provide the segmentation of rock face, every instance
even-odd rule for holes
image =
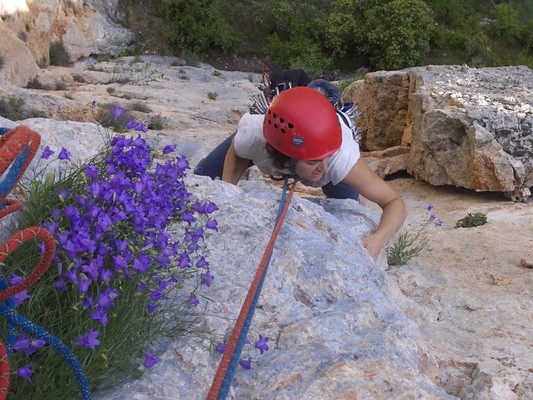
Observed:
[[[61,42],[69,62],[94,54],[105,53],[116,54],[132,41],[133,34],[114,22],[121,17],[118,11],[118,0],[68,1],[47,0],[33,1],[20,0],[15,2],[8,0],[0,0],[0,53],[2,60],[0,67],[0,78],[19,86],[25,86],[32,78],[36,77],[39,66],[47,66],[50,61],[50,47]]]
[[[261,356],[256,350],[246,349],[241,356],[254,358],[252,370],[238,369],[229,399],[362,399],[395,398],[454,399],[439,388],[438,365],[428,352],[415,326],[395,306],[395,293],[383,269],[374,263],[360,244],[360,238],[376,226],[378,214],[351,201],[325,200],[312,201],[296,196],[293,201],[278,239],[249,336],[251,342],[257,340],[259,334],[268,336],[270,350]],[[200,177],[191,177],[191,184],[197,184],[195,195],[214,201],[220,209],[217,217],[220,233],[209,240],[210,266],[218,265],[216,277],[206,295],[215,300],[208,306],[211,316],[204,318],[204,327],[222,338],[232,327],[254,275],[273,227],[281,190],[254,179],[244,182],[238,187]],[[219,353],[198,349],[193,351],[185,344],[171,344],[163,352],[162,361],[140,379],[121,388],[96,395],[97,399],[124,399],[131,393],[136,393],[135,398],[204,399],[212,382],[215,371],[221,358]],[[222,320],[220,316],[229,317],[230,321]],[[235,243],[248,243],[236,247]]]
[[[359,124],[365,147],[370,150],[379,150],[398,145],[410,145],[411,149],[407,158],[407,171],[416,177],[435,185],[453,185],[478,191],[491,191],[508,193],[515,200],[526,200],[530,195],[533,184],[533,71],[525,67],[509,67],[476,69],[456,66],[427,66],[391,72],[377,72],[367,74],[363,82],[359,82],[348,89],[344,94],[345,99],[357,102],[362,113]]]
[[[456,238],[457,247],[448,247],[449,239],[460,232],[451,228],[432,234],[427,263],[385,271],[385,262],[372,263],[359,240],[374,228],[379,214],[346,200],[311,199],[309,194],[296,195],[278,240],[249,336],[253,343],[259,335],[268,336],[270,350],[261,356],[253,348],[244,351],[255,360],[252,370],[238,369],[229,399],[420,399],[519,400],[533,397],[530,343],[531,330],[527,312],[532,305],[528,272],[515,271],[515,281],[523,280],[525,289],[512,298],[503,287],[487,287],[481,298],[473,283],[483,282],[494,253],[504,253],[508,230],[521,230],[515,225],[493,225],[495,232],[480,229]],[[71,88],[73,100],[45,91],[17,88],[30,94],[32,102],[48,109],[63,108],[66,100],[80,107],[78,114],[90,110],[93,99],[98,105],[114,103],[129,109],[133,102],[142,100],[167,121],[164,129],[142,134],[157,146],[176,145],[176,154],[185,154],[194,165],[232,131],[255,93],[261,77],[242,72],[224,71],[218,75],[210,65],[177,67],[166,57],[142,57],[161,72],[138,81],[112,82],[104,69],[116,70],[122,64],[130,65],[131,57],[87,68],[87,60],[68,68],[50,68],[50,83],[61,79],[69,86],[72,75],[83,75],[86,83]],[[215,280],[205,294],[210,300],[202,327],[221,337],[231,328],[271,232],[281,189],[263,181],[254,169],[248,179],[235,186],[201,177],[189,176],[188,181],[195,195],[216,202],[219,233],[208,238],[209,260]],[[136,399],[204,399],[221,356],[200,344],[192,348],[187,340],[148,349],[162,359],[139,380],[131,380],[122,387],[94,393],[94,398],[103,400]],[[42,147],[49,145],[57,154],[62,146],[68,147],[75,160],[93,155],[102,141],[101,127],[94,123],[37,118],[14,122],[0,117],[0,125],[11,128],[23,123],[42,134]],[[473,236],[472,243],[489,243],[485,234],[502,244],[502,250],[487,247],[482,260],[465,265],[464,237]],[[435,263],[443,262],[455,265],[453,286],[450,277],[437,279]],[[529,221],[531,213],[526,204],[509,204],[522,210],[519,221]],[[462,214],[475,210],[450,201],[449,207]],[[513,269],[507,258],[502,264],[501,276]],[[399,157],[407,146],[387,151],[388,155]],[[490,212],[489,218],[507,221],[508,215]],[[423,210],[432,199],[446,197],[440,193],[423,199]],[[465,279],[462,270],[474,270],[475,278]],[[532,249],[527,233],[522,249]],[[207,97],[210,92],[218,93],[216,101]],[[0,223],[0,238],[8,230]],[[135,117],[146,121],[147,116],[139,112]]]

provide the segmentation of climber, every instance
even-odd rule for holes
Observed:
[[[264,173],[274,177],[289,175],[298,178],[304,185],[321,188],[327,197],[341,199],[359,199],[359,193],[382,208],[380,223],[374,232],[363,239],[362,243],[375,261],[386,243],[400,228],[406,218],[406,208],[404,202],[394,189],[372,172],[360,155],[358,143],[353,140],[351,129],[344,124],[332,105],[325,96],[311,88],[302,86],[283,91],[273,99],[265,115],[245,113],[241,119],[236,131],[225,140],[197,165],[195,174],[209,176],[213,179],[220,178],[224,181],[237,184],[244,173],[250,166],[255,165]]]

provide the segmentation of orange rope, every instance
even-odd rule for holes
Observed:
[[[219,396],[219,392],[224,381],[226,372],[228,369],[246,320],[262,278],[269,261],[269,259],[289,206],[291,199],[296,187],[296,180],[292,185],[291,189],[276,225],[273,231],[253,280],[231,334],[222,358],[217,370],[210,390],[205,400],[216,400]]]

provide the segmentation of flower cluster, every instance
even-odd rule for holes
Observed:
[[[176,338],[185,334],[197,315],[195,308],[200,303],[199,288],[211,286],[215,278],[205,256],[204,238],[219,228],[213,213],[219,209],[210,200],[200,201],[189,192],[183,179],[190,165],[184,156],[174,156],[175,146],[169,145],[157,152],[167,160],[155,164],[152,149],[141,136],[134,137],[116,136],[87,164],[79,166],[72,162],[70,152],[64,147],[58,150],[45,146],[40,158],[47,161],[44,167],[34,169],[28,190],[30,200],[26,207],[32,225],[41,224],[54,234],[57,245],[52,266],[39,286],[12,296],[15,305],[33,313],[31,320],[53,332],[68,345],[75,345],[88,378],[102,379],[110,371],[128,371],[139,350],[162,337]],[[41,374],[33,374],[31,368],[46,356],[41,348],[49,347],[44,340],[27,333],[20,333],[14,345],[15,364],[22,365],[16,372],[21,380],[16,388],[22,397],[33,391],[22,380],[30,381],[34,385],[43,382],[61,392],[72,393],[73,387],[50,383],[56,376],[62,376],[63,362],[54,359],[39,366]],[[12,286],[21,283],[24,263],[31,263],[34,250],[14,253],[10,264],[5,271]],[[115,122],[125,126],[128,118],[125,109],[113,107]],[[155,355],[145,351],[144,368],[150,368],[161,360]],[[127,124],[130,129],[146,132],[145,124],[132,120]],[[56,162],[54,155],[61,165],[53,172],[50,167]],[[69,394],[58,398],[73,398]]]
[[[64,190],[58,191],[65,207],[52,210],[45,227],[56,236],[58,244],[55,260],[60,276],[54,287],[63,291],[73,288],[79,293],[80,304],[100,326],[106,326],[110,313],[121,294],[120,289],[122,280],[129,279],[137,283],[138,289],[147,299],[146,305],[149,312],[154,312],[163,298],[179,281],[171,266],[177,265],[181,269],[201,269],[200,280],[205,286],[209,286],[214,278],[209,269],[209,264],[200,253],[202,242],[208,230],[217,230],[217,221],[209,216],[218,209],[214,203],[197,201],[187,189],[183,179],[189,167],[188,162],[184,156],[156,165],[153,169],[151,148],[142,137],[116,136],[111,142],[109,154],[103,165],[85,164],[86,189],[78,192]],[[93,349],[100,344],[98,337],[99,331],[90,328],[74,344]],[[174,239],[169,230],[177,222],[181,223],[183,236],[182,240]]]

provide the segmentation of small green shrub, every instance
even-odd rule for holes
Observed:
[[[477,212],[475,213],[469,213],[464,217],[456,222],[455,228],[467,228],[481,226],[487,223],[487,215],[481,212]]]
[[[119,106],[108,104],[102,104],[98,111],[96,119],[102,126],[107,127],[118,133],[123,133],[128,130],[127,126],[128,122],[132,119],[131,113],[123,108]]]
[[[31,89],[43,90],[44,88],[43,84],[41,83],[37,77],[34,77],[27,83],[26,88]]]
[[[208,98],[211,100],[216,100],[218,96],[218,93],[214,92],[209,92],[208,94]]]
[[[112,55],[109,53],[100,53],[102,54],[98,54],[97,58],[97,62],[108,62],[112,59]]]
[[[133,59],[130,63],[130,64],[134,64],[142,62],[142,58],[140,54],[136,54]]]
[[[24,118],[23,107],[26,101],[22,98],[14,96],[8,96],[6,97],[0,97],[0,115],[5,118],[15,121],[19,120]]]
[[[113,87],[111,86],[107,88],[106,91],[110,94],[114,93],[117,90]]]
[[[2,56],[0,56],[0,70],[3,68],[4,64],[4,57]]]
[[[64,46],[63,42],[59,40],[60,41],[55,41],[50,44],[49,53],[49,61],[50,65],[61,66],[65,66],[69,65],[69,55]]]
[[[73,96],[72,92],[67,92],[69,93],[65,93],[64,96],[65,98],[70,100],[74,100],[74,96]]]
[[[185,63],[186,65],[198,67],[200,64],[201,60],[199,55],[195,52],[186,50],[181,53],[180,56]]]
[[[360,67],[351,78],[345,79],[336,84],[339,89],[341,93],[349,86],[354,82],[358,80],[364,79],[364,77],[369,70],[364,67]]]
[[[152,111],[149,106],[144,103],[140,102],[135,102],[131,105],[130,109],[133,111],[136,111],[145,113],[149,113]]]
[[[56,82],[55,85],[54,89],[58,91],[66,90],[67,88],[65,83],[63,82]]]
[[[73,80],[79,83],[87,83],[86,79],[81,75],[76,73],[72,75]]]
[[[428,216],[424,222],[419,227],[409,227],[404,229],[399,232],[396,242],[389,248],[387,255],[387,261],[390,266],[401,266],[406,264],[410,260],[421,252],[429,242],[428,233],[429,226],[441,226],[442,224],[431,211],[434,207],[431,203],[427,208]]]
[[[276,60],[283,67],[287,69],[304,69],[310,77],[320,76],[332,66],[332,59],[324,53],[319,44],[307,37],[297,36],[292,37],[289,41],[275,33],[268,37],[268,43],[264,50],[265,55],[269,56]]]
[[[148,123],[148,128],[151,130],[161,130],[165,128],[166,124],[166,119],[160,115],[156,115],[151,117],[149,122]]]
[[[180,66],[184,65],[184,62],[181,60],[176,58],[172,60],[170,65],[173,66]]]
[[[213,76],[217,77],[221,77],[222,75],[222,73],[220,71],[216,70],[214,70],[212,74]]]

